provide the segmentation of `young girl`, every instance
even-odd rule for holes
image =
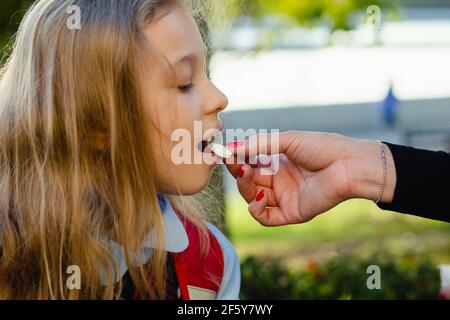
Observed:
[[[208,79],[205,68],[206,48],[192,14],[193,0],[125,0],[103,1],[81,0],[38,0],[27,13],[16,36],[11,53],[1,69],[0,84],[0,299],[238,299],[240,281],[239,262],[233,247],[214,226],[205,222],[199,212],[186,204],[183,196],[197,194],[208,184],[213,164],[174,164],[170,154],[175,144],[170,137],[175,129],[186,129],[194,135],[193,122],[201,120],[204,130],[222,128],[217,115],[227,106],[227,99]],[[200,140],[192,142],[189,152],[203,155]],[[75,28],[67,21],[79,13],[79,26]]]

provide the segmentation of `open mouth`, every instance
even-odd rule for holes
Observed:
[[[213,136],[206,140],[203,140],[200,145],[201,145],[200,148],[203,153],[211,153],[213,156],[216,155],[224,159],[226,159],[232,157],[232,154],[230,150],[228,150],[222,143],[221,144],[222,138],[220,131],[217,135]]]
[[[201,151],[204,152],[212,152],[211,146],[215,141],[215,136],[211,136],[208,140],[202,140],[201,145]]]

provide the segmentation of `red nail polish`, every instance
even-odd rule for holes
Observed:
[[[265,194],[264,195],[264,190],[261,190],[256,197],[256,201],[261,201],[259,200],[263,199]]]
[[[238,177],[243,177],[245,173],[244,168],[243,170],[243,166],[242,165],[239,169],[238,175],[240,176]]]
[[[233,142],[227,143],[226,146],[230,148],[236,148],[240,146],[244,145],[244,142],[240,141],[235,141]]]

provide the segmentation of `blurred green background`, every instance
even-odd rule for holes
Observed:
[[[248,213],[246,203],[236,195],[227,199],[227,215],[233,241],[243,262],[242,266],[243,284],[242,292],[243,298],[271,299],[436,299],[440,286],[438,265],[450,261],[450,224],[382,211],[370,201],[360,200],[347,201],[336,208],[306,224],[274,228],[264,228],[252,219]],[[366,282],[368,277],[367,268],[372,265],[379,265],[381,272],[381,290],[367,290]]]
[[[398,214],[380,211],[371,201],[357,200],[349,201],[306,224],[274,228],[264,228],[251,218],[247,211],[247,205],[233,188],[226,188],[226,224],[229,235],[240,256],[242,264],[242,299],[437,299],[440,283],[438,264],[450,263],[450,228],[449,224]],[[349,30],[357,28],[369,5],[379,5],[390,18],[402,20],[402,8],[409,6],[427,6],[439,11],[448,7],[445,1],[316,0],[233,0],[240,9],[242,16],[256,20],[274,16],[288,18],[290,29],[293,23],[305,28],[325,26],[330,30],[330,38],[325,41],[325,46],[333,46],[333,37],[340,30]],[[10,40],[31,0],[1,0],[0,5],[0,46],[3,55],[5,45]],[[369,290],[366,285],[367,269],[371,265],[379,265],[381,270],[381,290]],[[275,42],[272,34],[269,41],[263,36],[263,45],[248,45],[252,48],[270,50]],[[321,54],[326,49],[305,49],[301,48],[288,48],[289,52],[296,50],[301,54]],[[216,76],[218,84],[227,83],[225,78],[220,78],[220,61],[212,68],[213,80]],[[251,114],[236,113],[225,117],[233,127],[233,119],[249,119]],[[417,140],[425,147],[432,145],[438,140]],[[311,125],[313,129],[321,130],[323,122]],[[386,135],[393,138],[395,130],[390,128]],[[361,134],[348,128],[350,134]],[[259,112],[258,107],[254,107],[251,112]],[[254,28],[265,28],[263,23]],[[408,136],[401,127],[403,137]],[[376,40],[373,46],[381,46]],[[289,121],[288,117],[279,121]],[[274,121],[276,117],[268,117]]]
[[[9,42],[11,37],[17,29],[20,22],[26,10],[33,1],[31,0],[2,0],[0,3],[0,51],[3,56],[3,54],[5,45]]]
[[[280,0],[234,0],[241,6],[243,14],[231,29],[224,46],[221,39],[218,46],[223,48],[212,60],[212,80],[229,95],[230,105],[224,117],[229,128],[329,131],[359,138],[377,139],[429,149],[450,151],[450,89],[448,76],[439,77],[443,70],[449,70],[448,58],[450,42],[446,35],[450,30],[450,5],[448,1]],[[358,200],[349,201],[305,224],[275,228],[264,228],[251,218],[229,175],[225,174],[226,195],[226,215],[231,238],[242,260],[242,297],[264,299],[436,299],[440,288],[439,264],[450,263],[450,224],[380,210],[372,201]],[[381,290],[368,290],[366,283],[368,278],[367,267],[378,265],[381,271]],[[368,23],[375,4],[381,16],[378,26]]]

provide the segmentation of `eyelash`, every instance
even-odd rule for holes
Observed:
[[[189,93],[192,89],[194,86],[193,84],[189,84],[187,85],[179,86],[178,89],[183,93]]]
[[[189,93],[193,88],[194,86],[195,85],[191,83],[191,84],[180,86],[178,86],[178,91],[179,89],[182,93],[186,94]],[[212,81],[211,77],[208,75],[209,82],[210,81]]]

